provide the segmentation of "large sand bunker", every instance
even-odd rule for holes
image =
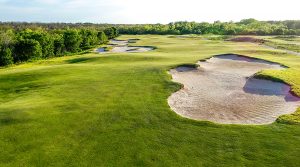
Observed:
[[[279,69],[284,68],[277,64],[261,60],[243,57],[235,55],[224,55],[214,57],[204,62],[199,62],[200,68],[179,67],[170,71],[174,81],[184,84],[184,88],[174,93],[169,97],[168,102],[171,108],[178,114],[185,117],[198,120],[206,120],[219,123],[230,124],[268,124],[274,122],[280,115],[293,113],[299,104],[300,98],[293,96],[290,92],[290,87],[285,84],[268,80],[256,79],[252,77],[255,73],[264,69]]]
[[[103,53],[117,53],[134,52],[145,52],[150,51],[154,49],[153,47],[143,46],[129,46],[129,43],[134,43],[139,39],[129,39],[128,41],[126,40],[111,40],[109,44],[108,43],[108,47],[112,47],[112,49],[108,51],[105,50],[105,48],[99,48],[95,50],[96,52]]]

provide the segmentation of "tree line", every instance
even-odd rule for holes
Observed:
[[[32,60],[43,59],[62,56],[74,53],[78,53],[86,50],[101,44],[106,44],[109,39],[115,38],[119,34],[117,29],[114,27],[102,28],[104,29],[86,28],[85,27],[77,28],[48,29],[41,27],[35,27],[25,28],[28,26],[17,26],[17,28],[10,26],[4,25],[6,26],[0,26],[0,66],[4,66],[16,63],[24,62]]]
[[[115,38],[119,34],[159,34],[163,35],[168,34],[178,35],[183,34],[205,34],[228,35],[300,35],[300,20],[274,21],[260,21],[253,19],[245,19],[238,22],[223,22],[217,21],[213,23],[201,22],[203,23],[180,21],[182,22],[174,22],[167,24],[104,24],[82,23],[37,23],[15,22],[0,22],[0,66],[32,60],[66,55],[83,51],[96,46],[97,45],[107,43],[109,39]]]
[[[286,21],[260,21],[253,19],[245,19],[238,22],[223,22],[217,21],[213,23],[201,22],[203,23],[189,22],[174,22],[167,24],[151,24],[129,25],[119,25],[118,28],[121,34],[172,34],[176,35],[183,34],[205,34],[228,35],[300,35],[300,21],[298,20],[292,21],[294,20]]]

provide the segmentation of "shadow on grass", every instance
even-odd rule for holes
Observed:
[[[21,111],[7,110],[4,112],[0,112],[0,127],[3,126],[13,125],[18,124],[27,123],[31,121],[32,120],[28,118],[28,114],[25,113]]]
[[[76,58],[68,60],[65,61],[70,64],[80,63],[93,60],[94,59],[96,58],[86,57],[79,57],[81,58]]]
[[[134,55],[130,53],[115,53],[108,55],[108,54],[104,56],[86,57],[72,58],[74,59],[65,60],[66,63],[70,64],[89,63],[100,63],[98,64],[105,63],[110,63],[114,62],[123,63],[134,62],[153,61],[160,61],[166,59],[168,59],[167,58],[152,56],[151,55],[149,56],[140,55],[139,53],[135,53]]]

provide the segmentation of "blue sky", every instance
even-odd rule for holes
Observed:
[[[300,13],[298,8],[300,4],[299,0],[212,0],[0,0],[0,21],[17,21],[40,22],[82,22],[105,23],[167,23],[173,21],[195,21],[199,22],[203,21],[212,22],[216,20],[227,21],[238,21],[245,18],[255,18],[259,20],[277,20],[296,19],[300,20]]]

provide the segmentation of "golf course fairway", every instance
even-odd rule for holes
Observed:
[[[256,73],[257,77],[275,80],[291,85],[291,90],[293,94],[300,96],[300,56],[274,51],[254,43],[217,40],[210,40],[200,36],[122,35],[118,40],[139,39],[133,46],[152,46],[157,49],[148,52],[138,53],[91,53],[79,55],[62,57],[26,63],[0,69],[0,166],[273,166],[300,166],[300,110],[290,115],[280,116],[274,123],[265,125],[232,125],[218,124],[206,121],[188,119],[180,116],[170,109],[167,100],[170,95],[180,89],[182,85],[173,82],[169,70],[181,65],[194,65],[198,61],[217,55],[232,53],[254,57],[278,63],[288,67],[284,69],[269,69]]]

